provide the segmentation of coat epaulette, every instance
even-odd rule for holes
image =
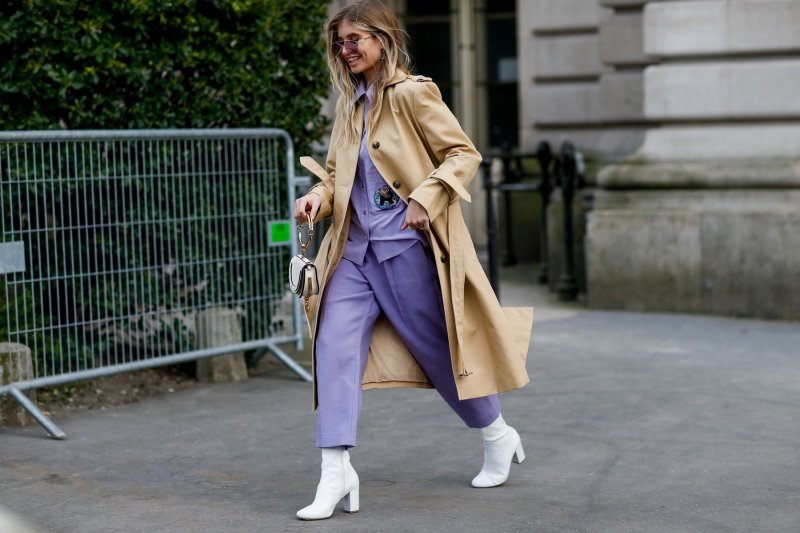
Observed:
[[[432,81],[432,78],[420,75],[412,75],[408,77],[414,81],[421,82],[427,82]]]

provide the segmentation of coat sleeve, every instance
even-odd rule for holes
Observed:
[[[426,210],[431,221],[435,220],[449,204],[457,201],[462,198],[469,202],[471,198],[466,188],[474,177],[481,162],[482,158],[450,110],[441,98],[441,94],[435,83],[429,81],[421,82],[414,96],[414,106],[415,120],[426,144],[438,165],[409,196],[421,204]]]

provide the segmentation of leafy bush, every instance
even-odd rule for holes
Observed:
[[[109,2],[90,2],[79,0],[11,0],[0,5],[0,56],[5,58],[0,66],[0,130],[75,129],[239,127],[276,127],[286,129],[297,143],[299,153],[306,152],[311,142],[321,137],[326,123],[319,111],[328,84],[320,33],[326,12],[325,0],[128,0]]]
[[[222,150],[222,144],[186,141],[152,154],[150,145],[106,143],[95,155],[97,167],[83,169],[68,149],[43,158],[32,145],[6,144],[4,159],[21,158],[24,169],[13,164],[0,169],[4,240],[26,240],[27,280],[57,276],[57,282],[28,284],[10,297],[25,310],[21,317],[41,329],[23,341],[32,347],[38,366],[45,374],[63,368],[87,368],[112,361],[120,350],[133,351],[138,359],[193,348],[192,314],[213,302],[229,302],[241,314],[245,339],[258,338],[270,323],[270,308],[263,302],[269,281],[261,274],[256,282],[237,286],[229,280],[253,279],[250,243],[266,243],[266,216],[261,216],[240,227],[210,226],[202,220],[222,216],[222,206],[237,213],[255,213],[269,209],[270,220],[277,215],[285,185],[263,188],[259,182],[225,171],[221,157],[212,157],[212,164],[195,162],[193,168],[206,168],[203,176],[184,174],[178,178],[183,199],[173,199],[175,183],[152,178],[151,161],[173,161],[180,170],[204,148]],[[326,11],[326,1],[272,0],[132,0],[116,2],[82,2],[75,0],[11,1],[0,6],[0,51],[7,60],[0,65],[0,130],[225,127],[280,127],[294,138],[298,154],[306,152],[326,127],[319,105],[328,85],[320,32]],[[137,275],[89,276],[63,259],[67,254],[90,259],[107,272],[132,271]],[[5,291],[0,285],[0,341],[11,331],[20,331],[20,324],[6,324]],[[269,279],[282,278],[283,258],[270,262]],[[104,204],[109,197],[129,199],[118,211]],[[211,249],[233,260],[216,262],[202,255]],[[261,154],[228,155],[250,161]],[[276,154],[271,167],[286,165]],[[282,182],[283,171],[269,174]],[[189,219],[177,224],[160,221]]]

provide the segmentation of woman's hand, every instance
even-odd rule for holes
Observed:
[[[303,223],[307,222],[307,213],[313,221],[315,219],[321,204],[321,196],[313,192],[311,192],[295,201],[295,210],[294,217],[298,223]]]
[[[417,230],[429,230],[430,222],[426,209],[414,199],[410,199],[407,208],[405,221],[400,230],[408,229]]]

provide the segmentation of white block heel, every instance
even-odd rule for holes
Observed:
[[[344,512],[351,513],[357,513],[359,510],[359,488],[355,488],[357,489],[352,490],[349,494],[345,496],[343,504],[343,508]]]
[[[520,443],[515,451],[514,457],[513,457],[512,461],[518,464],[522,463],[525,459],[525,455],[524,451],[520,441]]]

